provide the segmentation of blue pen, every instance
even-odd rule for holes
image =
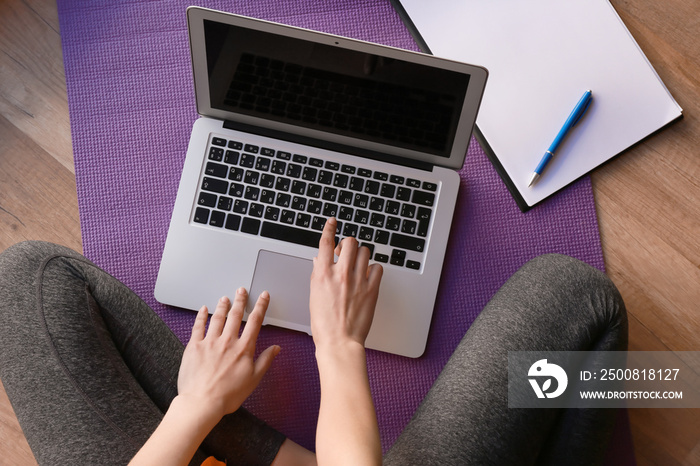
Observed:
[[[583,95],[571,113],[549,148],[545,153],[540,162],[534,171],[528,183],[528,187],[532,186],[539,178],[547,165],[553,157],[556,150],[570,129],[577,124],[588,108],[592,100],[592,90],[587,90]]]

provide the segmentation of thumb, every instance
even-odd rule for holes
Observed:
[[[269,347],[261,353],[255,362],[255,369],[254,369],[257,379],[260,380],[264,375],[270,367],[272,363],[275,358],[279,353],[281,351],[281,347],[277,345],[274,345]]]

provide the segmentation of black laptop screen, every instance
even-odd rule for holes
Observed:
[[[211,107],[232,112],[445,157],[449,157],[469,81],[469,75],[405,61],[380,57],[357,51],[204,20]]]

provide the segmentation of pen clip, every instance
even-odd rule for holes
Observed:
[[[589,96],[588,100],[584,108],[583,109],[576,118],[574,122],[572,123],[572,127],[576,125],[584,114],[585,114],[592,101],[592,96]]]

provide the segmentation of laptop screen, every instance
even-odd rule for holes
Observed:
[[[368,53],[208,20],[203,20],[210,102],[212,108],[292,125],[447,158],[451,153],[470,78],[467,74],[394,58],[382,57]]]

